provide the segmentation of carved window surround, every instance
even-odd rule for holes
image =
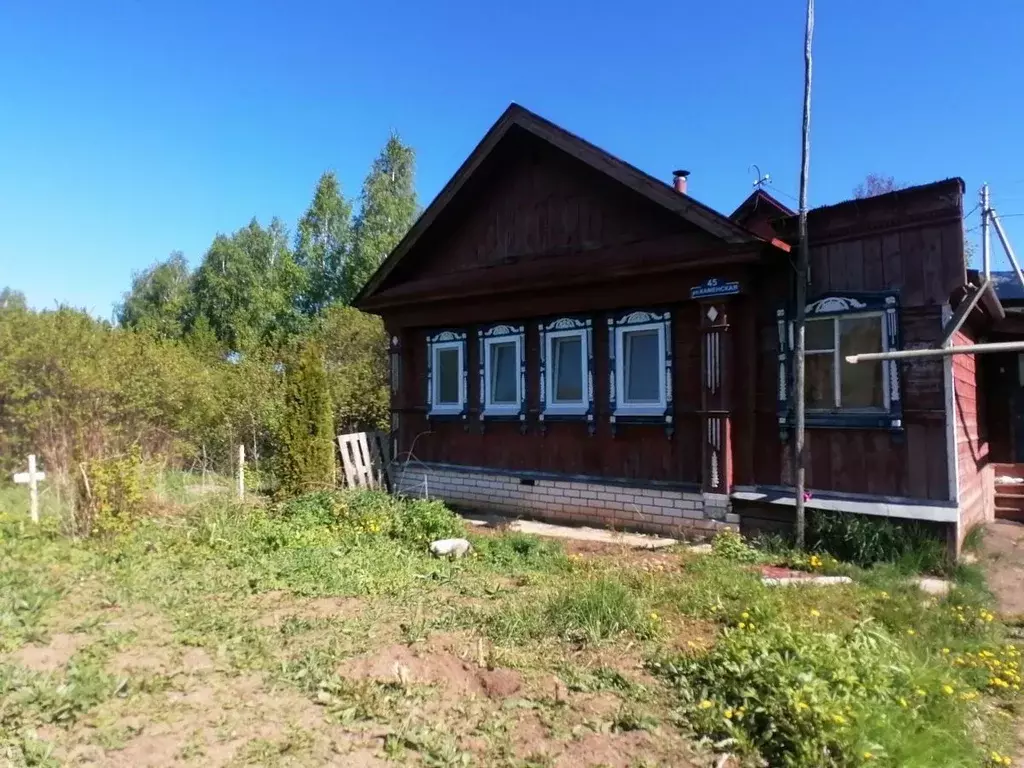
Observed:
[[[881,361],[883,403],[880,407],[860,408],[837,407],[805,410],[805,422],[808,427],[860,428],[883,429],[899,432],[903,429],[899,362],[894,360]],[[876,293],[853,293],[829,294],[818,297],[806,305],[806,319],[873,317],[880,318],[882,351],[901,349],[899,293],[894,291]],[[779,308],[776,313],[777,341],[777,411],[780,428],[784,439],[788,437],[788,430],[793,426],[793,312]]]

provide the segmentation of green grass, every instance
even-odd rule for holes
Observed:
[[[112,660],[120,650],[153,646],[175,655],[202,648],[217,670],[206,674],[229,692],[235,680],[254,676],[271,690],[287,691],[313,704],[328,722],[385,734],[382,754],[399,763],[524,765],[514,743],[518,711],[530,712],[552,739],[568,740],[588,732],[615,734],[637,730],[688,738],[773,765],[981,766],[992,751],[1009,752],[1009,720],[1018,710],[1018,658],[1004,626],[990,614],[992,599],[976,566],[956,569],[957,588],[946,598],[927,597],[906,579],[907,561],[866,569],[825,560],[818,565],[781,547],[758,553],[729,538],[716,542],[715,555],[672,554],[680,567],[652,572],[601,554],[567,557],[561,543],[513,533],[473,536],[473,555],[461,560],[431,558],[426,547],[430,538],[463,534],[462,522],[438,503],[403,503],[381,494],[314,494],[281,506],[246,506],[209,498],[178,515],[145,521],[121,537],[73,542],[50,525],[35,528],[17,511],[0,517],[0,650],[6,653],[69,631],[89,640],[54,672],[31,672],[7,656],[0,667],[0,757],[16,765],[53,763],[52,745],[37,736],[41,726],[56,726],[60,743],[70,743],[100,722],[93,739],[104,750],[119,750],[136,736],[138,725],[118,719],[123,709],[151,719],[172,717],[157,702],[192,683],[178,673],[117,673]],[[505,703],[461,700],[452,711],[438,706],[438,687],[401,682],[348,679],[337,672],[342,661],[398,643],[419,646],[446,635],[466,638],[474,663],[513,668],[527,681],[558,677],[568,694],[528,686]],[[240,764],[319,764],[330,738],[308,725],[250,739],[235,755]],[[838,587],[778,589],[763,585],[751,563],[799,559],[802,566],[848,572],[855,583]],[[347,614],[309,613],[306,600],[325,597],[358,599]],[[618,703],[602,716],[576,711],[575,701],[599,694]],[[111,616],[151,617],[129,630],[112,628]],[[202,739],[194,736],[181,750],[202,763]],[[643,661],[655,675],[640,681],[630,671]],[[262,620],[278,605],[287,606],[273,623]]]

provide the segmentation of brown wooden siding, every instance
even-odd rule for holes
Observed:
[[[676,434],[669,440],[663,425],[619,424],[614,437],[608,419],[608,335],[604,313],[594,313],[594,363],[596,435],[590,436],[585,422],[549,422],[543,434],[537,419],[539,383],[539,336],[535,323],[527,323],[527,399],[529,413],[526,434],[522,434],[518,423],[485,421],[482,429],[477,417],[479,402],[478,343],[475,328],[469,337],[469,393],[470,417],[467,423],[426,419],[426,329],[408,329],[403,336],[405,366],[404,397],[401,416],[400,451],[411,450],[418,461],[447,463],[510,470],[546,472],[695,484],[700,482],[700,450],[698,410],[700,402],[700,334],[696,302],[673,306],[674,391],[676,416]],[[532,318],[506,318],[516,322]],[[647,306],[637,299],[636,307]]]
[[[684,233],[687,242],[677,243],[678,253],[716,246],[716,239],[657,206],[574,158],[539,141],[523,138],[504,142],[462,191],[462,204],[446,211],[416,248],[421,255],[389,279],[388,285],[400,279],[410,281],[513,263],[533,257],[566,255],[607,249]]]
[[[963,242],[959,195],[940,196],[905,197],[895,215],[870,200],[812,212],[809,298],[828,293],[900,290],[902,339],[905,348],[936,346],[941,338],[941,307],[964,281]],[[949,500],[942,361],[936,360],[910,360],[900,362],[904,430],[898,434],[881,430],[808,428],[806,484],[811,490]],[[758,368],[754,441],[758,447],[753,472],[739,475],[736,483],[762,485],[783,485],[792,483],[790,443],[780,442],[776,410],[777,375],[774,365]],[[789,290],[761,275],[756,282],[764,287],[758,314],[758,361],[773,361],[779,348],[774,314]],[[775,445],[775,451],[761,449]]]

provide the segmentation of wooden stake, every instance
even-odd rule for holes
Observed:
[[[238,485],[237,492],[239,500],[243,500],[245,496],[244,474],[245,470],[245,448],[244,444],[239,444],[238,449]]]
[[[805,62],[801,168],[799,194],[799,242],[795,289],[796,312],[794,327],[794,395],[795,425],[793,447],[793,471],[795,475],[796,543],[798,549],[804,549],[806,544],[805,487],[805,333],[807,286],[809,267],[809,254],[807,224],[807,191],[809,172],[811,90],[812,78],[812,42],[814,22],[814,0],[808,0],[807,5],[804,58]]]

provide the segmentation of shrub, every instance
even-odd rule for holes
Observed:
[[[716,645],[704,654],[679,657],[654,666],[676,685],[687,721],[701,736],[731,745],[729,749],[771,765],[805,767],[860,765],[877,758],[890,765],[967,765],[978,756],[966,730],[950,724],[966,722],[975,697],[946,666],[921,662],[882,628],[863,621],[848,631],[814,632],[780,623],[754,629],[727,628]]]
[[[303,345],[295,362],[286,368],[285,412],[279,430],[277,443],[280,480],[279,492],[283,496],[296,496],[306,492],[333,487],[335,467],[333,416],[322,350],[317,344],[310,342]]]
[[[909,521],[897,523],[887,519],[864,515],[818,512],[810,517],[809,540],[813,549],[826,552],[841,560],[865,567],[881,562],[895,563],[908,572],[943,572],[949,565],[944,544],[931,529],[919,523]]]
[[[308,494],[288,501],[279,506],[278,518],[286,520],[294,530],[321,527],[334,529],[342,539],[352,539],[367,535],[387,537],[421,550],[433,540],[463,536],[466,531],[462,520],[439,501],[398,499],[380,491],[325,491]]]
[[[749,563],[757,562],[760,558],[759,552],[751,546],[747,542],[741,534],[735,531],[725,529],[716,534],[712,541],[712,550],[714,554],[725,559],[738,562]]]
[[[77,479],[78,502],[76,515],[72,523],[73,533],[91,535],[122,534],[128,532],[143,516],[145,509],[145,491],[141,454],[136,446],[129,455],[90,461],[82,464]]]

